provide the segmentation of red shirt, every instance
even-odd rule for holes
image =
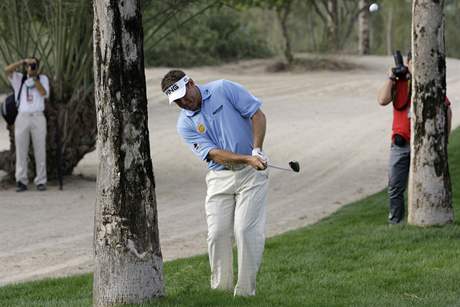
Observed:
[[[394,136],[397,134],[401,135],[409,144],[410,140],[410,115],[411,97],[410,84],[409,80],[397,80],[395,84],[395,95],[393,101],[393,116],[392,137],[392,141],[394,141]]]
[[[410,88],[411,84],[409,80],[397,80],[395,84],[395,96],[393,100],[393,116],[392,137],[392,141],[394,141],[394,136],[397,134],[401,135],[408,143],[410,142],[411,128],[410,118],[411,96],[411,92]],[[446,95],[445,102],[446,106],[450,106],[450,102]]]

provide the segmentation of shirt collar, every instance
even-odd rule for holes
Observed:
[[[200,91],[202,99],[202,107],[205,102],[211,96],[211,92],[207,86],[202,86],[196,85]],[[201,111],[201,107],[199,110],[193,111],[183,109],[185,113],[186,116],[191,117],[200,112]]]

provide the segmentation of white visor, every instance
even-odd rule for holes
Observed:
[[[190,79],[186,74],[185,76],[172,85],[163,92],[168,96],[169,101],[170,105],[174,100],[179,99],[185,96],[186,92],[186,85],[189,81]]]

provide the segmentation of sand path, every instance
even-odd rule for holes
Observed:
[[[264,73],[263,66],[267,61],[253,61],[217,67],[189,69],[187,73],[198,83],[224,78],[239,82],[264,101],[263,109],[268,119],[268,126],[265,149],[273,164],[286,166],[289,160],[298,160],[303,168],[300,174],[271,170],[267,231],[270,236],[315,222],[333,212],[345,204],[381,190],[386,185],[391,119],[391,107],[383,108],[377,105],[375,93],[385,79],[385,72],[393,60],[389,57],[349,57],[348,59],[363,65],[362,69],[345,72],[283,73]],[[66,178],[63,192],[51,184],[47,192],[30,191],[19,194],[12,188],[0,191],[0,285],[39,278],[87,272],[92,269],[92,240],[97,156],[95,151],[84,158],[75,171],[76,176]],[[159,89],[159,81],[168,69],[155,68],[146,70],[149,105],[149,122],[151,149],[155,175],[161,245],[165,261],[206,252],[206,227],[204,207],[206,167],[182,143],[176,133],[175,126],[178,111],[175,106],[169,106]],[[453,103],[454,126],[460,122],[460,60],[448,60],[448,94]],[[8,148],[6,130],[0,122],[0,150]]]

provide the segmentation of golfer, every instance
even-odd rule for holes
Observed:
[[[393,102],[393,108],[392,143],[391,145],[389,164],[389,182],[388,186],[389,204],[389,212],[388,221],[390,225],[399,224],[404,223],[405,210],[404,199],[404,193],[406,189],[409,174],[410,164],[410,148],[411,126],[410,120],[411,116],[411,85],[412,63],[411,51],[409,52],[406,60],[407,73],[403,76],[396,76],[391,68],[389,71],[388,77],[378,94],[378,101],[380,105],[385,106]],[[452,113],[449,100],[446,95],[445,102],[445,106],[447,114],[447,125],[448,135],[450,134]]]
[[[201,160],[206,161],[209,171],[206,177],[207,193],[205,206],[208,228],[208,248],[211,271],[211,289],[233,290],[232,246],[235,237],[238,253],[238,280],[234,290],[234,295],[251,296],[256,294],[256,276],[261,263],[265,238],[266,206],[268,183],[267,157],[262,150],[266,127],[265,114],[260,110],[261,102],[239,84],[226,80],[218,80],[199,86],[181,70],[171,70],[164,77],[161,83],[162,90],[168,97],[170,103],[175,102],[181,109],[177,124],[178,132],[191,149]]]

